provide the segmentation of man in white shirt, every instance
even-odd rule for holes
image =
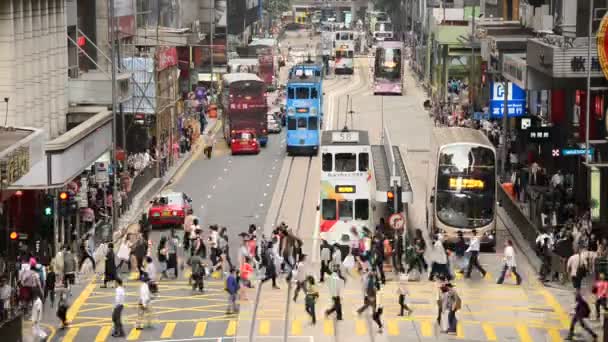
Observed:
[[[295,271],[295,275],[296,287],[293,299],[296,303],[298,295],[301,290],[306,293],[305,283],[308,276],[308,270],[306,262],[306,256],[302,255],[299,262],[296,265]]]
[[[586,275],[589,268],[587,261],[584,257],[586,251],[583,247],[579,252],[573,255],[568,259],[567,264],[567,271],[571,278],[573,286],[576,290],[580,290],[582,280]]]
[[[144,275],[142,278],[142,283],[140,287],[140,292],[139,305],[138,316],[136,325],[136,329],[140,330],[147,326],[151,326],[151,294],[148,283],[148,278]]]
[[[328,285],[329,293],[332,298],[333,305],[325,312],[326,316],[330,315],[334,312],[336,312],[336,320],[342,320],[341,294],[343,290],[344,286],[344,282],[339,276],[337,272],[332,272],[328,279]]]
[[[43,304],[41,298],[41,292],[37,289],[32,291],[34,300],[32,306],[32,313],[31,318],[33,326],[32,327],[34,338],[38,338],[42,341],[46,339],[47,334],[40,326],[40,322],[42,319],[42,314]]]
[[[477,268],[481,272],[483,277],[487,276],[486,275],[486,271],[481,267],[478,260],[478,256],[480,251],[480,242],[475,229],[472,230],[472,236],[469,246],[466,252],[470,253],[470,257],[467,271],[464,278],[470,278],[473,266]]]
[[[114,329],[112,333],[112,337],[124,337],[125,334],[122,323],[122,312],[124,307],[125,297],[125,292],[122,281],[119,277],[115,281],[116,285],[115,294],[115,299],[114,308],[112,314],[112,320],[114,325]]]
[[[512,240],[508,240],[505,244],[504,255],[504,264],[502,272],[496,284],[503,284],[505,276],[508,270],[509,270],[515,275],[516,279],[517,285],[520,285],[522,280],[520,275],[516,272],[516,260],[514,252],[513,244]]]

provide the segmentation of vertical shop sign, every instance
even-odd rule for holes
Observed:
[[[523,89],[511,82],[507,82],[507,86],[509,87],[508,92],[508,117],[519,117],[526,114],[526,110],[525,106],[526,100],[526,95]],[[505,92],[504,83],[496,82],[492,84],[491,92],[490,111],[492,118],[499,118],[503,117],[504,109],[504,100]]]
[[[163,46],[158,48],[156,53],[157,71],[161,71],[167,68],[178,65],[178,60],[177,51],[176,47],[169,47]]]
[[[597,35],[597,52],[601,68],[605,77],[608,78],[608,12],[606,12],[603,17],[598,28]]]

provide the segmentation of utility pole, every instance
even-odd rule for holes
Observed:
[[[214,12],[214,6],[211,6],[214,2],[214,0],[209,0],[210,5],[209,11],[209,29],[210,53],[210,57],[211,73],[210,77],[211,83],[211,87],[214,91],[213,90],[213,94],[215,94],[214,81],[214,49],[213,45],[214,35],[214,23],[215,19]]]
[[[476,81],[475,71],[476,65],[475,48],[474,44],[475,40],[475,28],[476,21],[475,6],[473,6],[472,14],[471,37],[469,42],[471,46],[471,57],[470,80],[470,104],[472,112],[476,111],[475,110],[476,90]]]
[[[503,119],[503,138],[502,151],[501,173],[504,178],[506,175],[506,171],[507,149],[508,125],[508,106],[509,86],[509,82],[505,79],[503,83],[504,91],[504,107],[502,121]]]
[[[116,83],[116,62],[115,13],[114,0],[110,0],[109,5],[110,35],[111,57],[111,79],[112,83],[111,87],[112,97],[112,130],[113,134],[112,143],[112,156],[111,156],[113,176],[112,216],[112,229],[115,230],[118,228],[117,212],[116,207],[117,199],[119,195],[118,190],[117,165],[118,165],[116,157],[117,143],[117,127],[116,118],[117,120],[116,111],[117,104]]]
[[[590,108],[591,86],[591,48],[592,38],[591,38],[593,27],[593,14],[594,0],[589,0],[590,2],[589,7],[588,30],[588,38],[587,42],[588,46],[587,53],[587,78],[586,82],[587,90],[586,96],[585,125],[585,159],[589,164],[592,159],[590,153],[590,136]]]

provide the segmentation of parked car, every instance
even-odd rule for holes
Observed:
[[[274,113],[268,113],[267,116],[267,122],[268,132],[271,133],[280,133],[282,130],[282,126],[280,120],[276,114]]]
[[[243,129],[233,131],[231,138],[231,142],[230,146],[232,155],[241,154],[258,154],[260,151],[260,144],[256,136],[254,129]]]
[[[176,226],[183,225],[185,217],[193,212],[191,198],[182,192],[163,192],[151,201],[151,206],[148,211],[148,220],[153,227]]]

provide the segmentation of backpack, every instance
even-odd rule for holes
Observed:
[[[453,310],[456,311],[460,310],[462,307],[462,301],[458,294],[456,293],[454,293],[454,299]]]

